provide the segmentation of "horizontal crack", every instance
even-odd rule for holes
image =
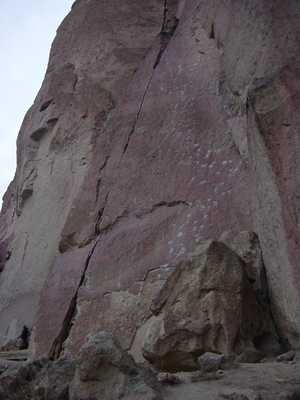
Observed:
[[[153,272],[154,271],[164,271],[175,268],[173,267],[168,263],[166,264],[160,265],[159,267],[155,267],[150,269],[146,271],[146,273],[143,279],[140,281],[138,282],[145,282],[147,280],[149,273]]]
[[[193,204],[185,201],[179,200],[175,200],[177,201],[166,202],[168,201],[162,201],[153,205],[149,209],[145,209],[138,212],[130,213],[126,210],[124,210],[122,214],[118,216],[110,223],[100,229],[101,233],[102,234],[112,230],[119,222],[121,220],[125,218],[131,217],[139,219],[148,214],[150,214],[160,207],[164,207],[171,208],[180,205],[188,206],[189,207],[193,207]]]
[[[151,208],[151,211],[153,211],[159,207],[174,207],[178,205],[185,205],[191,207],[192,205],[192,204],[185,201],[179,200],[175,200],[170,202],[162,201],[153,205]]]

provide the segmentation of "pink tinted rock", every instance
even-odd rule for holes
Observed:
[[[12,254],[5,263],[0,282],[0,334],[4,335],[15,318],[18,326],[36,324],[32,352],[47,353],[60,332],[69,309],[70,299],[76,298],[76,310],[64,351],[74,357],[89,330],[105,329],[114,334],[127,349],[134,343],[136,334],[145,328],[150,315],[147,305],[177,263],[193,250],[201,240],[226,233],[226,243],[230,244],[237,233],[245,230],[258,232],[266,268],[272,311],[283,341],[297,348],[300,329],[297,210],[297,110],[298,104],[299,2],[295,0],[273,3],[255,0],[249,4],[227,0],[221,3],[214,0],[199,3],[195,1],[143,1],[122,3],[91,0],[75,2],[71,12],[63,22],[53,43],[45,79],[34,103],[25,117],[18,139],[18,164],[15,178],[4,203],[1,219],[4,258],[6,249]],[[51,270],[60,265],[62,275],[70,276],[73,267],[74,279],[70,281],[64,298],[63,286],[56,282],[51,289]],[[87,264],[87,256],[96,236],[98,242]],[[54,329],[45,330],[42,323],[54,320]]]

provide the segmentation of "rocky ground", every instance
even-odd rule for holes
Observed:
[[[191,372],[168,373],[155,371],[147,362],[141,363],[136,363],[132,356],[128,354],[112,336],[105,332],[100,332],[89,335],[87,343],[82,347],[75,362],[62,358],[54,362],[44,357],[7,366],[0,378],[0,400],[18,400],[23,398],[45,400],[114,400],[118,399],[137,400],[204,400],[224,399],[239,400],[295,400],[300,399],[300,354],[291,351],[276,358],[272,357],[262,359],[260,363],[239,363],[235,361],[227,361],[219,365],[216,361],[224,358],[212,353],[207,353],[199,358],[199,370]]]
[[[210,400],[219,399],[244,400],[275,400],[284,399],[295,400],[300,399],[300,360],[281,363],[271,360],[256,364],[239,364],[235,369],[221,371],[214,373],[203,374],[199,372],[179,373],[175,375],[181,383],[175,383],[167,382],[163,383],[165,389],[164,400]]]

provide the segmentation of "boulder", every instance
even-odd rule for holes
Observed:
[[[51,362],[48,358],[41,357],[24,363],[17,363],[13,365],[2,374],[0,378],[0,398],[4,400],[34,399],[53,400],[69,400],[69,384],[74,375],[75,367],[75,363],[65,359],[61,359],[55,362]]]
[[[201,371],[208,373],[216,371],[220,368],[222,363],[226,363],[229,361],[229,357],[219,354],[207,352],[198,358],[198,363]]]
[[[253,341],[257,336],[261,335],[262,315],[247,277],[245,264],[239,256],[223,243],[210,240],[201,243],[187,260],[179,263],[170,277],[155,298],[151,302],[150,309],[156,317],[150,325],[143,342],[142,347],[144,357],[159,370],[173,372],[183,370],[194,370],[199,368],[197,358],[206,352],[211,352],[235,357],[247,354],[250,350],[255,353]]]
[[[155,376],[148,370],[137,365],[132,356],[127,353],[120,345],[116,339],[107,332],[98,332],[89,334],[87,343],[82,347],[76,361],[76,371],[75,376],[70,386],[70,396],[71,400],[98,399],[104,400],[117,399],[144,400],[158,400],[162,398],[160,385]]]
[[[295,356],[295,352],[293,351],[289,351],[289,352],[282,354],[276,357],[276,360],[279,362],[284,362],[291,361],[293,360]]]
[[[17,350],[21,350],[26,348],[26,346],[23,340],[19,336],[19,338],[12,340],[14,339],[9,340],[5,345],[4,343],[3,350],[6,351]]]

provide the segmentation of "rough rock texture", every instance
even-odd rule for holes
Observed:
[[[258,237],[255,232],[243,231],[238,234],[234,239],[230,247],[235,250],[238,255],[242,258],[245,263],[247,276],[249,281],[250,282],[262,315],[262,328],[263,334],[255,338],[254,343],[256,348],[266,354],[273,355],[279,354],[284,348],[284,344],[280,344],[278,337],[278,333],[274,324],[270,307],[269,292],[267,283],[265,267],[261,249]]]
[[[237,399],[260,400],[298,400],[300,395],[299,382],[300,363],[290,362],[284,363],[268,362],[260,364],[243,364],[237,365],[237,368],[225,370],[220,374],[214,372],[205,374],[198,372],[191,372],[177,373],[176,375],[181,382],[181,385],[170,385],[166,386],[166,394],[163,400],[176,400],[189,399],[206,400]]]
[[[216,371],[221,368],[222,363],[225,364],[229,361],[229,358],[223,355],[214,353],[207,352],[198,358],[198,364],[200,368],[200,371],[207,373],[214,372],[212,371]]]
[[[44,357],[37,358],[30,361],[13,365],[0,376],[0,398],[4,400],[36,399],[51,400],[82,400],[86,399],[113,400],[121,398],[131,400],[162,400],[163,388],[149,368],[136,364],[132,356],[127,353],[120,345],[116,339],[106,332],[98,332],[89,335],[87,343],[80,350],[75,363],[62,358],[54,362]]]
[[[21,350],[26,348],[26,346],[22,338],[18,338],[14,340],[12,340],[12,339],[3,346],[2,349],[4,351],[17,350]]]
[[[25,363],[18,363],[12,366],[0,376],[0,398],[4,400],[36,399],[51,400],[69,400],[69,385],[74,376],[75,368],[75,363],[65,359],[61,359],[53,363],[44,357],[41,357]]]
[[[45,79],[34,103],[26,115],[18,137],[18,162],[16,174],[5,195],[0,223],[0,334],[16,339],[24,324],[34,327],[30,347],[31,355],[48,355],[54,359],[63,351],[74,358],[88,331],[107,330],[118,338],[122,346],[136,354],[151,315],[148,305],[177,264],[205,238],[217,239],[224,231],[227,245],[242,230],[256,231],[259,237],[266,269],[272,314],[283,343],[293,348],[300,346],[299,262],[299,100],[300,1],[234,0],[147,0],[131,1],[77,0],[58,30],[51,52]]]
[[[135,362],[132,356],[127,353],[120,345],[116,339],[106,332],[90,333],[87,343],[81,348],[76,361],[76,371],[75,376],[70,386],[70,399],[75,400],[96,399],[111,400],[109,399],[152,400],[158,400],[162,399],[162,388],[154,375],[138,366]]]
[[[253,342],[255,338],[263,334],[262,315],[247,277],[245,265],[239,256],[222,243],[210,240],[200,244],[188,261],[182,261],[176,268],[156,297],[151,302],[150,309],[156,317],[148,328],[142,347],[144,357],[159,370],[166,371],[185,371],[198,369],[198,357],[207,352],[212,352],[238,358],[245,362],[251,362],[254,353],[256,362],[262,357],[255,349]]]

